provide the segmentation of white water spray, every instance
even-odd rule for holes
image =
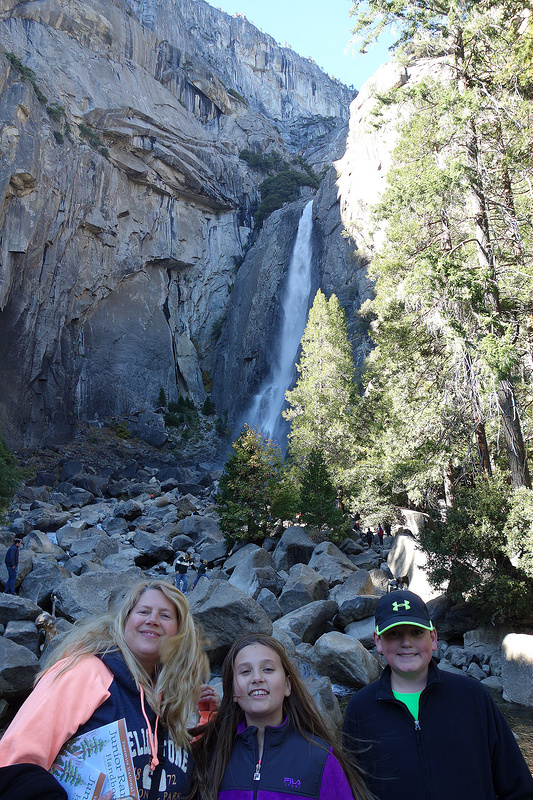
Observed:
[[[295,365],[299,344],[304,331],[307,319],[311,286],[312,236],[312,200],[305,206],[300,219],[282,300],[282,321],[277,361],[272,367],[270,375],[253,398],[246,417],[250,425],[259,429],[264,436],[277,442],[285,451],[287,424],[283,419],[281,414],[285,401],[285,393],[291,386],[295,373]]]

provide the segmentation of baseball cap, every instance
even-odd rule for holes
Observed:
[[[401,624],[408,624],[424,628],[428,630],[433,630],[433,625],[426,605],[419,596],[409,591],[399,590],[382,596],[378,602],[375,614],[375,628],[377,635],[381,635],[384,631]]]

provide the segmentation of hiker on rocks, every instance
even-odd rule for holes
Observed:
[[[15,538],[13,544],[8,549],[5,556],[5,564],[7,568],[8,578],[4,589],[4,593],[11,594],[15,594],[15,586],[18,569],[19,559],[19,551],[21,544],[21,538]]]
[[[53,652],[31,695],[22,706],[0,742],[0,765],[33,764],[48,770],[63,746],[69,739],[125,717],[140,797],[160,800],[187,795],[192,767],[187,723],[200,698],[216,705],[216,694],[212,688],[201,684],[210,671],[201,640],[184,595],[165,580],[144,581],[138,583],[128,592],[118,611],[76,625]],[[101,800],[112,800],[110,792],[102,795]]]
[[[197,569],[197,574],[192,586],[193,590],[202,576],[209,580],[206,574],[207,570],[207,561],[201,559],[199,565]]]
[[[378,524],[377,533],[379,541],[380,546],[383,546],[384,533],[384,529],[381,524]]]
[[[419,596],[409,591],[396,591],[381,597],[376,608],[374,642],[388,665],[377,681],[356,692],[348,704],[343,729],[344,748],[359,759],[369,788],[379,800],[429,800],[532,800],[533,779],[511,731],[488,691],[481,684],[469,677],[441,671],[432,659],[432,654],[437,648],[437,635],[426,606]]]
[[[373,537],[372,530],[368,527],[365,536],[366,534],[366,539],[368,547],[371,548],[372,546],[373,541]]]
[[[203,733],[193,744],[195,771],[193,779],[195,800],[229,800],[238,796],[247,797],[258,794],[264,800],[281,800],[298,797],[315,800],[371,800],[359,774],[347,763],[330,731],[324,723],[298,672],[289,659],[281,643],[272,637],[264,634],[247,634],[233,644],[222,666],[223,697],[218,714],[202,729]]]
[[[176,588],[180,589],[183,593],[187,593],[188,581],[187,571],[192,565],[192,559],[190,554],[187,553],[183,556],[178,556],[174,563],[174,567],[176,575],[175,582]]]

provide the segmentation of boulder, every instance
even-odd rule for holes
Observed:
[[[40,668],[37,656],[26,647],[18,644],[3,635],[0,639],[0,696],[8,699],[23,696],[29,694]]]
[[[87,523],[84,521],[72,520],[60,528],[56,532],[56,538],[59,546],[64,550],[69,550],[73,542],[82,535],[87,527]]]
[[[211,663],[220,664],[234,641],[240,636],[247,633],[272,633],[272,623],[268,616],[255,600],[226,581],[209,580],[211,581],[200,581],[188,595],[191,612],[202,626]]]
[[[395,578],[402,578],[406,576],[409,578],[409,589],[420,596],[426,603],[431,599],[441,594],[431,586],[426,576],[426,557],[415,537],[411,534],[403,533],[396,536],[392,547],[387,558],[387,563],[392,573]]]
[[[379,599],[377,595],[360,595],[347,600],[339,604],[339,611],[335,622],[340,626],[344,628],[351,623],[360,621],[370,617],[373,618]]]
[[[340,607],[343,603],[352,599],[360,595],[364,595],[369,596],[374,595],[374,589],[372,581],[368,572],[363,569],[359,569],[349,575],[343,583],[334,587],[330,592],[330,598],[336,601]]]
[[[32,530],[24,539],[24,551],[34,554],[42,554],[52,556],[56,558],[60,558],[65,556],[64,550],[56,544],[53,544],[49,536],[40,530]]]
[[[33,528],[37,529],[43,532],[55,531],[59,528],[67,523],[70,518],[70,513],[66,511],[58,512],[54,507],[50,507],[52,510],[40,508],[29,512],[27,519]]]
[[[144,509],[143,504],[132,499],[127,500],[118,503],[113,510],[113,516],[117,517],[121,517],[129,521],[131,521],[142,515]]]
[[[129,589],[132,585],[144,577],[143,572],[136,567],[120,573],[116,573],[106,570],[91,572],[61,582],[55,589],[55,593],[58,599],[57,612],[72,622],[86,617],[106,613],[113,592]]]
[[[378,568],[382,560],[382,556],[372,548],[370,548],[359,554],[349,556],[350,561],[356,568],[368,571],[372,569]]]
[[[297,563],[307,564],[312,555],[315,545],[311,540],[306,532],[305,528],[294,526],[286,529],[280,539],[274,550],[273,555],[274,561],[278,570],[282,569],[288,572]]]
[[[288,634],[295,643],[306,642],[313,644],[325,631],[327,626],[333,619],[338,609],[337,603],[330,600],[312,602],[278,619],[274,624],[274,628]]]
[[[4,633],[4,637],[28,649],[37,656],[39,656],[39,645],[38,647],[39,634],[38,629],[34,622],[12,620],[7,625]]]
[[[93,560],[103,560],[109,555],[118,552],[119,545],[117,540],[109,536],[105,531],[98,529],[89,529],[80,537],[73,541],[70,550],[71,557],[81,556],[85,556],[89,557]]]
[[[533,635],[512,633],[506,636],[503,641],[503,660],[501,676],[503,687],[503,696],[504,700],[528,707],[533,706]]]
[[[221,561],[225,557],[228,548],[225,542],[223,541],[216,543],[210,543],[199,546],[199,552],[200,558],[208,562],[208,564],[217,561]]]
[[[186,535],[192,539],[195,544],[208,541],[211,542],[219,542],[223,541],[224,537],[219,525],[213,518],[194,514],[177,521],[177,532]]]
[[[337,632],[330,632],[322,635],[316,642],[313,648],[311,657],[315,667],[320,674],[325,674],[335,683],[359,688],[372,682],[380,676],[381,668],[378,662],[361,643],[350,636]]]
[[[460,675],[464,675],[464,672],[456,667],[454,667],[448,659],[444,658],[438,662],[438,666],[441,670],[455,674]]]
[[[479,681],[483,681],[487,676],[483,670],[476,662],[472,661],[468,667],[466,673],[468,676]]]
[[[274,621],[278,619],[282,616],[282,612],[278,600],[273,592],[267,588],[262,588],[256,599],[258,604],[261,606],[271,620]]]
[[[42,609],[35,603],[28,599],[15,595],[0,593],[0,624],[5,626],[10,620],[30,621],[34,621],[41,612]]]
[[[183,534],[173,537],[170,543],[175,553],[179,551],[185,551],[183,552],[193,551],[194,547],[194,542],[190,537]]]
[[[255,599],[263,588],[269,589],[277,596],[283,587],[283,580],[274,569],[272,555],[262,548],[250,552],[241,559],[235,568],[228,582]]]
[[[103,559],[102,564],[103,568],[112,572],[122,572],[136,567],[137,561],[142,555],[135,547],[126,547],[110,555]],[[172,575],[171,581],[175,580]]]
[[[19,597],[30,599],[42,608],[47,607],[51,604],[51,594],[53,590],[59,583],[72,577],[72,573],[63,565],[53,561],[42,559],[34,561],[34,568],[25,578],[20,587],[19,592]]]
[[[250,543],[243,544],[239,547],[235,547],[231,555],[226,560],[224,564],[224,571],[230,574],[242,560],[247,558],[248,555],[261,549],[257,544],[249,542]]]
[[[476,628],[477,624],[477,615],[475,610],[472,605],[465,603],[454,607],[445,595],[440,595],[427,601],[428,610],[432,621],[440,637],[448,640],[461,639],[465,631]]]
[[[337,735],[342,725],[343,716],[337,699],[333,692],[330,678],[326,676],[308,676],[304,678],[304,684],[313,698],[317,706],[322,719],[330,729],[334,735]]]
[[[288,579],[279,597],[279,607],[284,615],[290,613],[295,610],[314,601],[327,599],[328,595],[328,583],[325,578],[308,565],[304,564],[296,564],[290,569]]]
[[[387,572],[385,572],[383,568],[374,568],[368,571],[374,587],[374,593],[380,597],[388,592],[388,587],[391,577],[390,571],[387,566]]]
[[[136,560],[137,565],[143,567],[149,567],[164,561],[171,563],[173,562],[175,555],[172,545],[167,541],[154,534],[149,533],[145,531],[137,531],[133,538],[133,545],[140,553]]]
[[[361,540],[357,540],[350,538],[346,538],[339,546],[339,548],[344,554],[348,556],[361,554],[365,550]]]
[[[346,580],[356,569],[348,557],[344,555],[336,545],[328,541],[324,541],[317,545],[314,550],[309,561],[309,565],[326,579],[330,587],[336,586]]]
[[[350,623],[345,627],[345,633],[356,640],[360,642],[363,646],[368,648],[374,646],[373,634],[375,627],[375,621],[373,616],[372,617]]]

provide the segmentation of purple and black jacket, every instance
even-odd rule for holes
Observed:
[[[246,727],[243,723],[239,726],[230,758],[222,780],[219,792],[219,800],[353,800],[353,796],[347,779],[339,763],[326,743],[314,735],[309,741],[296,731],[287,719],[280,727],[266,727],[262,758],[259,765],[258,754],[257,730],[254,726]]]

